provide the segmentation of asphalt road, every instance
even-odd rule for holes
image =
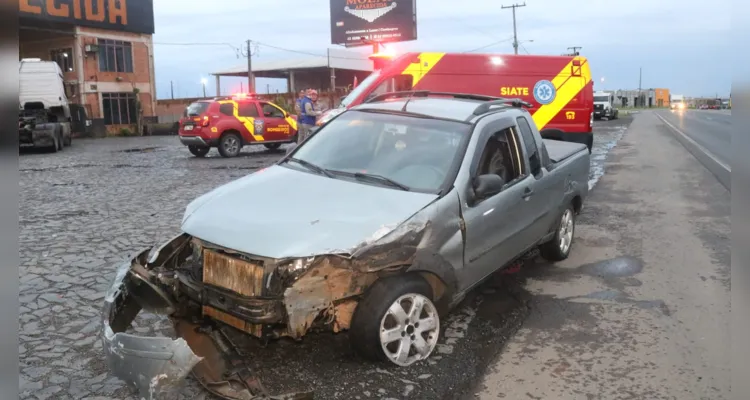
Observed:
[[[255,147],[245,148],[240,158],[221,159],[214,149],[206,159],[193,158],[175,137],[145,137],[73,141],[73,146],[53,155],[26,151],[19,159],[20,185],[19,217],[20,231],[19,387],[22,399],[135,399],[135,394],[107,372],[99,342],[100,314],[103,297],[113,278],[114,268],[133,252],[160,243],[177,233],[184,208],[192,199],[216,187],[275,162],[284,152]],[[441,325],[446,327],[436,353],[426,362],[408,370],[366,363],[352,356],[345,335],[306,337],[303,343],[280,342],[254,353],[265,385],[275,391],[314,389],[319,399],[385,398],[456,399],[459,393],[470,393],[487,368],[531,311],[528,295],[515,276],[498,276],[468,297]],[[630,118],[597,123],[590,185],[594,185],[604,172],[606,155],[623,134]],[[140,315],[132,331],[143,335],[170,334],[168,323],[162,316]],[[196,382],[189,379],[175,398],[202,399],[207,397]]]
[[[715,175],[726,188],[730,190],[731,154],[731,110],[695,110],[675,111],[661,110],[656,112],[688,150]]]
[[[572,253],[568,260],[552,265],[540,261],[521,270],[519,278],[526,280],[523,286],[530,294],[530,314],[517,334],[511,338],[485,378],[475,398],[484,399],[680,399],[723,400],[730,396],[730,192],[687,151],[673,131],[655,113],[643,112],[636,115],[630,127],[610,153],[605,166],[606,172],[591,194],[578,221]],[[721,139],[712,140],[700,130],[723,124],[707,119],[711,114],[689,114],[682,118],[683,126],[718,152],[722,145]]]

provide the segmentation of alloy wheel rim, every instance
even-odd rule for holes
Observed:
[[[380,327],[380,338],[381,346],[388,359],[395,364],[401,366],[408,366],[420,360],[427,359],[436,346],[439,335],[439,316],[433,303],[426,296],[411,293],[401,296],[393,302],[381,320]]]
[[[561,251],[565,254],[569,251],[572,241],[573,237],[574,223],[572,211],[569,209],[564,212],[562,217],[560,226],[559,235],[559,247]]]
[[[234,137],[230,137],[226,139],[224,144],[225,150],[231,154],[235,154],[238,150],[238,145],[237,141]]]

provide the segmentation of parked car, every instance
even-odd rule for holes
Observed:
[[[187,146],[190,152],[197,157],[205,157],[212,147],[217,147],[221,157],[234,157],[240,154],[242,146],[260,144],[271,150],[278,149],[282,144],[295,142],[298,130],[296,116],[291,115],[274,103],[261,100],[256,96],[245,94],[238,94],[233,96],[219,97],[209,100],[201,100],[190,104],[186,109],[183,117],[180,121],[178,134],[182,143]]]
[[[103,349],[115,375],[140,387],[144,395],[184,377],[191,369],[208,391],[228,399],[251,398],[260,390],[248,383],[253,373],[232,363],[233,345],[221,338],[228,326],[262,340],[284,337],[299,339],[316,330],[347,331],[356,351],[365,357],[407,367],[429,357],[439,340],[441,319],[474,288],[497,271],[537,251],[550,262],[567,259],[573,245],[576,215],[581,211],[588,192],[589,154],[585,144],[542,139],[524,101],[448,93],[411,92],[386,94],[338,115],[272,166],[215,189],[189,203],[182,220],[182,233],[158,249],[142,251],[119,267],[114,284],[104,299]],[[135,336],[124,332],[141,308],[169,314],[180,339]],[[256,203],[260,192],[263,202],[262,212],[248,212],[248,204]]]

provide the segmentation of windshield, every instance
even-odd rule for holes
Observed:
[[[470,125],[456,122],[361,111],[348,111],[339,116],[302,144],[292,156],[329,171],[338,179],[349,179],[365,184],[379,184],[355,178],[354,174],[360,173],[380,176],[405,186],[414,191],[437,193],[451,173],[454,163],[459,162],[464,142],[469,139]],[[295,168],[297,164],[285,164]]]
[[[342,100],[341,105],[343,107],[347,107],[362,93],[368,90],[372,86],[373,82],[377,80],[380,75],[380,70],[376,70],[364,80]]]
[[[594,96],[594,102],[607,102],[609,101],[609,97],[607,96]]]
[[[194,102],[189,105],[186,110],[186,116],[198,116],[206,111],[209,106],[210,102]]]

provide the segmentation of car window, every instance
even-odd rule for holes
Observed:
[[[509,128],[495,133],[489,137],[479,157],[477,168],[477,175],[491,174],[495,174],[501,177],[506,183],[510,183],[516,180],[523,175],[523,164],[520,158],[520,154],[518,146],[519,142],[513,130]]]
[[[396,75],[398,76],[391,77],[380,83],[366,98],[369,99],[390,92],[404,91],[408,91],[412,89],[413,85],[413,79],[412,75]]]
[[[198,116],[206,112],[210,103],[208,102],[194,102],[189,105],[186,109],[185,116]]]
[[[223,103],[225,104],[220,104],[219,111],[222,114],[229,116],[233,116],[234,112],[234,108],[233,104],[229,103]]]
[[[330,122],[297,148],[293,156],[327,169],[340,172],[339,177],[346,179],[356,172],[380,175],[407,186],[413,190],[433,193],[439,191],[445,182],[452,178],[457,165],[463,158],[463,152],[470,133],[471,125],[455,122],[349,110]]]
[[[278,108],[268,103],[261,103],[262,110],[265,117],[274,118],[284,118],[284,115],[282,111]]]
[[[526,117],[518,117],[516,120],[523,140],[527,158],[528,158],[532,175],[538,175],[541,170],[541,157],[531,128]]]
[[[238,115],[244,117],[259,117],[259,116],[256,104],[253,102],[238,102]]]

